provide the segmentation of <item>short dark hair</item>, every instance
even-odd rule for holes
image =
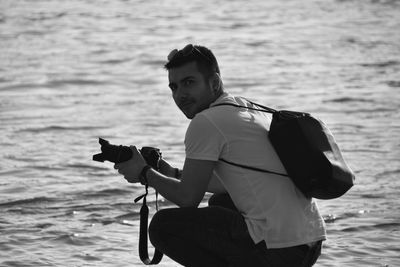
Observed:
[[[196,62],[200,72],[203,74],[204,78],[211,76],[217,72],[220,76],[220,71],[218,63],[214,55],[211,50],[203,46],[197,45],[192,45],[190,44],[186,46],[181,50],[175,50],[170,53],[176,52],[172,57],[164,66],[166,70],[168,70],[179,67],[187,63]],[[184,51],[188,49],[190,51]],[[183,52],[188,52],[187,54]]]

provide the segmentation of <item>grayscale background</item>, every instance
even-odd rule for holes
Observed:
[[[126,0],[0,0],[0,266],[142,266],[137,252],[138,240],[139,205],[133,203],[133,199],[144,192],[142,186],[129,184],[116,173],[111,163],[102,164],[91,160],[92,154],[99,152],[98,137],[109,139],[112,143],[160,147],[166,160],[181,167],[184,159],[183,140],[188,121],[175,105],[171,97],[164,65],[169,51],[190,43],[208,46],[218,57],[226,90],[272,107],[310,112],[324,121],[334,134],[349,164],[356,174],[356,185],[341,199],[317,202],[327,225],[328,238],[316,267],[341,266],[400,266],[400,114],[400,0],[234,0],[230,1]],[[154,191],[150,190],[150,212],[155,212]],[[165,257],[159,267],[177,266]],[[160,208],[168,207],[172,204],[160,199]]]

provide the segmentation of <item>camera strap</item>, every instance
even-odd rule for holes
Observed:
[[[142,206],[140,210],[140,221],[139,244],[139,254],[140,258],[145,265],[154,265],[158,264],[161,260],[163,256],[162,252],[156,249],[154,251],[153,258],[150,260],[148,252],[148,222],[149,210],[147,204],[146,197],[148,194],[148,186],[146,183],[145,188],[145,194],[142,195],[136,198],[134,201],[136,203],[142,199],[143,199]],[[156,208],[158,211],[158,206],[157,202],[158,194],[156,190]]]

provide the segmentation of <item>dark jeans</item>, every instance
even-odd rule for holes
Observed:
[[[303,245],[293,247],[277,249],[267,249],[264,241],[255,245],[249,234],[243,217],[236,209],[228,195],[217,195],[210,198],[209,207],[201,208],[174,208],[161,210],[154,215],[149,227],[149,234],[152,244],[159,250],[177,262],[185,266],[200,266],[204,267],[219,266],[260,266],[293,267],[312,266],[321,253],[321,242],[316,242],[313,246]]]

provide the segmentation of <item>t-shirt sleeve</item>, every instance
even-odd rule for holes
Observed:
[[[204,160],[208,160],[217,161],[219,158],[223,148],[226,142],[226,139],[220,130],[216,126],[212,121],[202,114],[198,114],[198,115],[194,117],[189,125],[185,138],[185,146],[186,158]]]

